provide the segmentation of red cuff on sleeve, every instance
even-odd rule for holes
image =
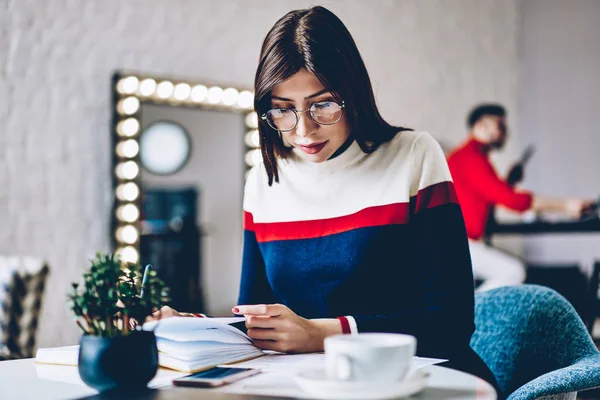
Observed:
[[[351,334],[350,324],[349,323],[347,318],[345,317],[337,317],[341,324],[343,334]]]

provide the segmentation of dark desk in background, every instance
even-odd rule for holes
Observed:
[[[600,233],[600,218],[594,218],[592,219],[577,221],[570,221],[552,222],[540,220],[529,223],[519,222],[509,223],[495,222],[489,229],[490,236],[502,234],[521,234],[525,235],[530,234],[570,233]]]

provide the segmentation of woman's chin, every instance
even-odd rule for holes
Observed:
[[[330,155],[325,154],[324,155],[323,152],[316,154],[310,154],[302,153],[302,157],[306,160],[313,163],[321,163],[329,159]]]

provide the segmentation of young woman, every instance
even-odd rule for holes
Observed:
[[[467,237],[448,168],[441,148],[429,134],[393,126],[384,121],[376,106],[370,79],[356,45],[347,29],[335,15],[322,6],[289,12],[274,25],[264,41],[255,78],[255,107],[260,119],[259,133],[263,163],[253,168],[246,183],[244,203],[244,248],[239,304],[231,311],[245,316],[249,335],[258,347],[292,353],[322,351],[324,338],[333,334],[377,331],[407,333],[418,337],[418,355],[451,359],[449,366],[476,374],[493,383],[493,376],[469,346],[474,327],[474,291]]]

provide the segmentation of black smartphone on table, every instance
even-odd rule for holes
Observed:
[[[261,369],[249,368],[219,367],[216,367],[211,369],[203,371],[187,376],[179,378],[173,380],[173,384],[176,386],[199,387],[216,387],[225,385],[256,374],[260,373]]]

